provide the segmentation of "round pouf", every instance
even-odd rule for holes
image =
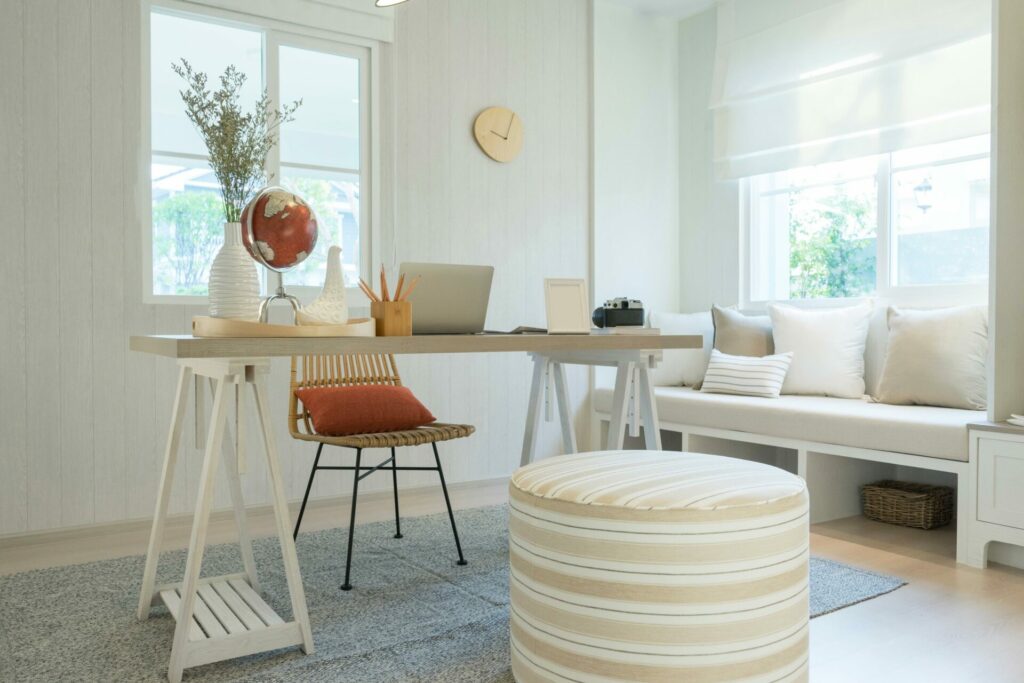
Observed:
[[[616,451],[551,458],[519,469],[510,483],[510,599],[512,671],[518,683],[584,681],[643,681],[700,683],[806,681],[808,653],[808,497],[803,479],[769,465],[718,456],[678,452]]]

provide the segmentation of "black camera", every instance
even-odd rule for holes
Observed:
[[[592,318],[594,324],[599,328],[629,326],[644,326],[644,309],[641,301],[629,299],[625,297],[620,297],[613,299],[607,300],[602,307],[595,309]]]

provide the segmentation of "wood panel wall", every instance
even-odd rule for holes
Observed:
[[[993,7],[994,34],[993,61],[994,66],[993,95],[992,220],[990,242],[989,304],[990,308],[988,407],[989,420],[1003,420],[1024,409],[1024,350],[1021,339],[1024,334],[1024,269],[1020,268],[1019,256],[1024,245],[1024,231],[1021,218],[1024,211],[1024,194],[1020,191],[1024,178],[1024,49],[1018,36],[1024,21],[1024,4],[1010,0],[996,0]]]
[[[141,137],[140,9],[137,0],[3,0],[0,27],[0,238],[4,254],[0,268],[0,535],[144,518],[151,516],[176,374],[174,362],[127,352],[128,334],[185,332],[202,307],[143,303],[141,214],[150,203],[145,164],[138,163]],[[542,279],[547,276],[587,276],[589,147],[588,20],[586,0],[429,0],[396,11],[396,43],[384,50],[384,209],[380,261],[430,260],[497,265],[488,326],[500,328],[543,323]],[[472,422],[479,427],[475,438],[443,448],[451,482],[506,477],[518,462],[527,388],[528,359],[518,355],[399,359],[405,380],[441,419]],[[497,103],[519,111],[526,125],[526,146],[518,162],[501,166],[479,154],[469,132],[476,112]],[[286,437],[287,359],[277,359],[271,381],[271,400],[288,494],[300,498],[314,450]],[[171,512],[189,512],[194,503],[201,455],[189,437],[177,475]],[[249,503],[269,501],[263,464],[254,448],[244,486]],[[347,474],[325,473],[314,494],[334,497],[350,489]],[[587,387],[584,370],[573,373],[573,394],[581,402]],[[428,473],[407,474],[403,486],[433,483]],[[550,453],[558,448],[554,423],[543,441]],[[368,479],[365,491],[389,486],[389,478]],[[230,502],[222,489],[215,503],[225,509]],[[425,462],[425,452],[399,457]]]

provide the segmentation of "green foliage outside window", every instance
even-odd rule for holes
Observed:
[[[223,205],[218,193],[207,191],[184,191],[156,200],[153,205],[155,275],[159,278],[159,290],[179,295],[206,296],[211,264],[223,241]],[[288,188],[309,202],[316,211],[320,230],[316,254],[298,266],[286,277],[289,281],[317,285],[322,282],[327,247],[332,244],[341,244],[344,218],[345,214],[333,209],[332,204],[338,200],[329,181],[306,177],[286,178]]]
[[[180,295],[206,295],[210,268],[214,257],[223,240],[224,211],[222,202],[218,194],[211,192],[180,192],[153,203],[154,245],[154,257],[166,266],[154,268],[154,272],[164,277],[168,272],[167,264],[173,273],[174,281],[161,283],[162,289]]]
[[[837,186],[834,193],[824,197],[803,198],[801,191],[790,194],[790,297],[794,299],[856,297],[873,293],[876,285],[876,206],[873,198],[848,194]]]

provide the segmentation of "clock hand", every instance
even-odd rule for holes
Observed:
[[[493,129],[489,131],[502,139],[507,141],[507,136],[503,136],[499,133],[493,130]]]
[[[504,137],[507,141],[509,134],[510,136],[511,129],[512,125],[513,126],[515,118],[515,113],[513,113],[505,135]]]

